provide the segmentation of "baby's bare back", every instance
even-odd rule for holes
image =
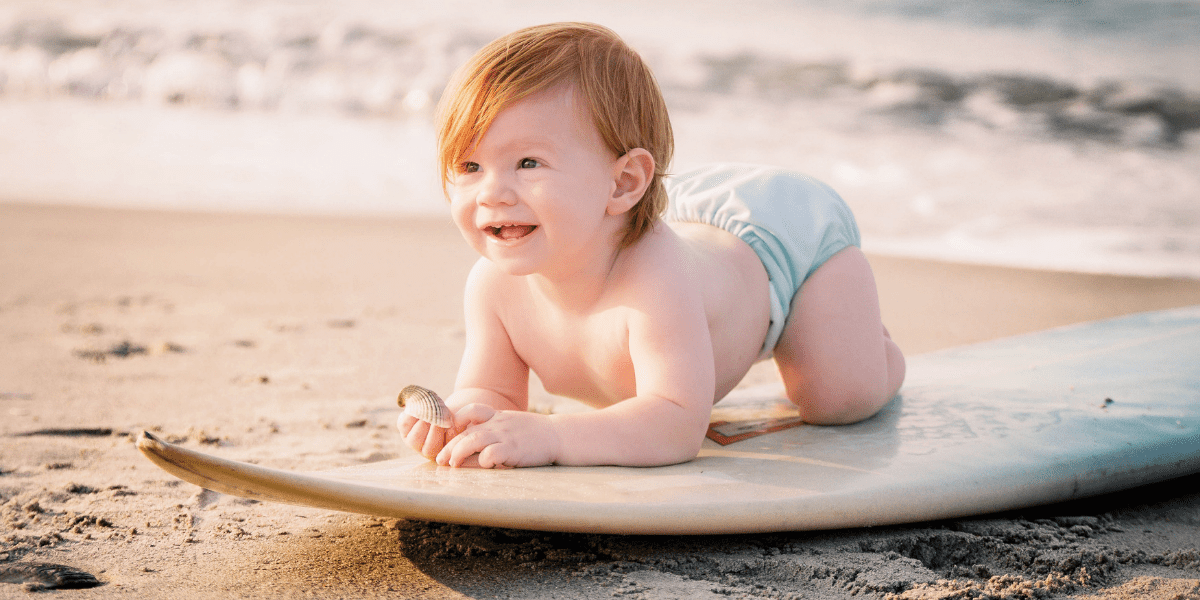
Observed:
[[[735,387],[760,355],[770,322],[770,305],[768,275],[761,261],[749,245],[729,232],[710,225],[697,223],[671,223],[670,226],[691,250],[695,258],[694,268],[702,285],[716,365],[716,401]]]

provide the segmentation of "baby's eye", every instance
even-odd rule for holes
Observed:
[[[541,165],[536,159],[528,158],[523,158],[519,164],[519,168],[526,169],[531,169],[536,168]]]
[[[479,169],[479,164],[472,162],[465,162],[460,165],[460,171],[463,173],[476,173]]]

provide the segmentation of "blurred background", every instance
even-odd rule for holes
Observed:
[[[0,201],[170,210],[447,217],[435,173],[432,111],[451,72],[486,41],[523,25],[560,20],[588,20],[610,26],[639,50],[655,70],[672,111],[678,146],[674,173],[711,161],[763,162],[799,169],[831,183],[856,210],[868,252],[976,263],[1103,273],[1200,277],[1200,2],[1193,0],[759,0],[743,1],[469,2],[224,0],[5,0],[0,5]]]

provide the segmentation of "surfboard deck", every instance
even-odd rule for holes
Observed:
[[[538,530],[632,534],[709,534],[812,530],[895,524],[971,516],[1090,496],[1200,472],[1200,306],[1077,325],[913,357],[902,392],[875,417],[854,425],[833,427],[799,425],[722,444],[709,438],[697,459],[683,464],[650,468],[556,466],[508,470],[456,469],[436,466],[418,455],[319,472],[297,473],[223,458],[172,445],[144,432],[136,445],[156,465],[186,481],[222,493],[263,500],[390,517]],[[728,432],[771,428],[750,422],[795,416],[778,386],[736,390],[714,408],[713,422],[727,422]]]

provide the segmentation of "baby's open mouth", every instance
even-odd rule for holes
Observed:
[[[489,226],[485,228],[492,236],[502,240],[510,241],[522,238],[533,232],[538,227],[535,225],[519,225],[514,224],[510,225],[505,225]]]

